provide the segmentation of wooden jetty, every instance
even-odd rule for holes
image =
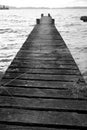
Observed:
[[[65,43],[60,34],[57,30],[55,26],[55,20],[53,20],[49,13],[47,17],[42,14],[40,19],[35,20],[37,23],[32,31],[19,51],[8,68],[6,72],[1,81],[0,96],[0,129],[3,130],[56,130],[60,129],[65,130],[70,129],[82,129],[87,128],[87,91],[86,84],[68,48]]]

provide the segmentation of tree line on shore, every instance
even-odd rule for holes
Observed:
[[[4,5],[0,5],[0,9],[9,9],[9,7]]]

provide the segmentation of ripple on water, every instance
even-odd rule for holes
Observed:
[[[87,47],[83,47],[81,50],[82,52],[87,53]]]
[[[9,33],[7,34],[12,33],[20,33],[22,31],[20,30],[14,30],[10,28],[5,28],[7,29],[0,29],[0,34]]]

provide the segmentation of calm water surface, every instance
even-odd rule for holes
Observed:
[[[80,16],[85,15],[87,15],[87,9],[47,9],[31,9],[27,10],[0,10],[0,72],[5,72],[7,68],[10,64],[13,59],[20,48],[33,28],[36,22],[36,18],[40,18],[41,13],[44,13],[46,16],[49,12],[51,15],[55,20],[57,29],[58,29],[67,45],[69,47],[72,54],[81,71],[81,72],[84,76],[84,77],[87,82],[87,23],[80,21]]]

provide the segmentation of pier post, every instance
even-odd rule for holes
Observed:
[[[48,12],[48,17],[51,17],[49,13]]]
[[[40,19],[36,19],[36,24],[40,24]]]
[[[52,24],[55,24],[55,21],[56,20],[52,19]]]
[[[43,15],[45,14],[41,14],[41,17],[45,16]]]

